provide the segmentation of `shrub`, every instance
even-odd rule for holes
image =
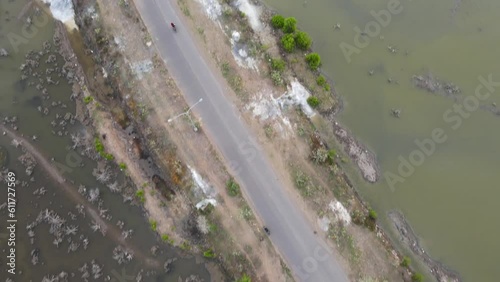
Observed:
[[[295,36],[295,40],[298,47],[303,50],[307,50],[310,48],[312,41],[312,40],[309,35],[305,32],[301,31],[298,31]]]
[[[150,220],[150,225],[152,230],[155,231],[157,230],[157,222],[153,220]]]
[[[144,190],[138,190],[136,193],[136,197],[139,198],[140,202],[142,202],[142,204],[145,200]]]
[[[111,161],[112,159],[113,161],[114,157],[112,154],[106,153],[101,153],[101,156],[107,160]]]
[[[311,70],[315,70],[320,66],[321,62],[319,54],[315,53],[311,53],[307,55],[305,59],[309,66]]]
[[[281,73],[277,71],[272,71],[271,74],[271,78],[276,86],[282,86],[284,82]]]
[[[402,261],[401,264],[401,266],[405,267],[409,267],[409,266],[411,262],[410,258],[405,256]]]
[[[285,34],[281,39],[281,43],[285,51],[290,53],[294,51],[296,46],[295,40],[293,35],[291,34]]]
[[[411,277],[413,282],[419,282],[423,281],[423,275],[419,273],[416,273],[411,276],[413,277]]]
[[[239,282],[251,282],[251,279],[248,275],[244,274],[243,275],[243,276],[236,281]]]
[[[330,91],[330,85],[329,84],[325,84],[324,87],[325,91]]]
[[[168,234],[163,234],[161,237],[162,241],[167,242],[168,242],[170,238]]]
[[[180,246],[181,249],[185,251],[187,251],[191,249],[191,247],[187,241],[184,241]]]
[[[375,220],[373,221],[377,220],[378,215],[377,214],[373,209],[369,209],[368,217],[373,220]]]
[[[121,170],[125,170],[127,168],[125,163],[121,163],[120,162],[119,167]]]
[[[240,192],[240,187],[238,183],[233,180],[235,179],[231,178],[227,183],[226,185],[228,192],[229,195],[235,197],[233,196],[238,196]]]
[[[206,258],[214,258],[215,256],[215,252],[214,254],[213,250],[210,249],[206,251],[203,254],[203,256]]]
[[[95,138],[95,148],[98,153],[103,153],[104,151],[104,147],[102,143],[99,138]]]
[[[282,59],[276,58],[278,59],[271,59],[271,66],[272,70],[278,71],[279,72],[283,72],[285,68],[285,63]]]
[[[282,29],[284,25],[284,21],[285,21],[284,17],[280,15],[276,15],[272,17],[271,22],[272,27],[276,29]]]
[[[296,24],[297,22],[295,18],[293,17],[289,17],[285,19],[284,18],[283,28],[283,32],[290,34],[295,32],[296,30]]]
[[[315,108],[319,106],[320,102],[318,98],[314,96],[310,96],[307,100],[307,103],[313,108]]]
[[[335,158],[337,154],[335,150],[334,149],[330,149],[328,152],[328,160],[331,164],[333,163]]]
[[[319,75],[316,81],[318,85],[324,87],[326,84],[326,80],[324,76],[320,75],[320,77]]]

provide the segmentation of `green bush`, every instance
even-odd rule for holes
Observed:
[[[111,161],[112,159],[113,161],[114,157],[112,154],[106,153],[101,153],[101,156],[107,160]]]
[[[119,167],[121,170],[125,170],[127,167],[125,163],[121,163],[120,162]]]
[[[306,61],[308,64],[311,70],[315,70],[320,66],[321,62],[319,54],[315,53],[311,53],[307,55],[306,56]]]
[[[309,35],[305,32],[301,31],[298,31],[295,35],[295,40],[298,47],[303,50],[307,50],[310,48],[312,41],[312,40]]]
[[[93,97],[91,96],[88,96],[84,97],[84,100],[85,104],[88,104],[93,101]]]
[[[293,17],[289,17],[285,19],[284,18],[283,28],[283,32],[290,34],[295,32],[296,30],[296,24],[297,22],[295,18]]]
[[[153,220],[150,220],[150,225],[152,230],[155,231],[157,230],[157,222]]]
[[[411,277],[413,282],[419,282],[423,281],[423,275],[419,273],[416,273],[411,276],[413,277]]]
[[[99,138],[95,138],[95,148],[98,153],[103,153],[104,151],[104,147],[102,143]]]
[[[144,203],[145,201],[145,199],[144,190],[139,190],[136,192],[136,196],[140,201],[140,202]]]
[[[329,84],[325,84],[324,86],[324,90],[326,91],[330,91],[330,89],[331,89]]]
[[[248,275],[244,274],[242,274],[244,275],[235,282],[251,282],[251,279]]]
[[[187,241],[185,241],[179,246],[182,250],[187,251],[191,249],[191,247]]]
[[[226,184],[226,185],[228,192],[229,195],[235,197],[233,196],[238,196],[240,192],[240,187],[238,183],[233,180],[235,179],[231,178]]]
[[[326,84],[326,80],[324,76],[320,75],[320,77],[319,75],[316,81],[318,85],[324,87]]]
[[[281,43],[285,51],[290,53],[294,51],[296,46],[295,40],[293,35],[291,34],[285,34],[281,39]]]
[[[401,266],[405,267],[409,267],[409,266],[411,262],[410,258],[405,256],[402,261],[401,264]]]
[[[373,220],[375,220],[373,221],[377,220],[378,215],[377,214],[373,209],[369,209],[368,217]]]
[[[328,152],[328,160],[332,165],[337,154],[335,150],[334,149],[330,149]]]
[[[210,249],[206,251],[203,254],[203,256],[206,258],[214,258],[215,256],[215,252],[214,254],[213,250]]]
[[[276,59],[271,59],[271,66],[272,70],[278,71],[279,72],[283,72],[285,68],[285,63],[282,59],[278,58]]]
[[[319,106],[320,102],[318,98],[314,96],[310,96],[307,100],[307,103],[313,108],[315,108]]]
[[[272,27],[276,29],[282,29],[284,25],[284,21],[285,21],[284,17],[280,15],[276,15],[272,17],[271,22]]]

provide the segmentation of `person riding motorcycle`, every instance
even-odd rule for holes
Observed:
[[[172,28],[175,29],[176,28],[175,24],[171,22],[172,23],[170,23]]]

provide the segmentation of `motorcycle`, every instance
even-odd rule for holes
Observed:
[[[265,227],[263,228],[266,234],[269,235],[271,234],[269,228],[267,227]]]
[[[176,32],[176,27],[174,23],[171,23],[171,26],[174,32]]]

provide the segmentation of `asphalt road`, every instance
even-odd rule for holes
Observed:
[[[262,152],[244,123],[240,120],[238,110],[225,98],[224,91],[229,91],[223,88],[203,59],[188,30],[184,28],[170,0],[134,0],[143,20],[152,36],[161,56],[167,64],[169,71],[176,81],[190,106],[201,98],[204,100],[193,109],[194,114],[202,119],[202,128],[222,154],[229,166],[231,172],[243,187],[246,197],[260,218],[271,231],[270,239],[282,255],[298,281],[326,282],[333,281],[337,282],[348,281],[347,277],[334,256],[330,253],[329,248],[320,236],[314,234],[313,229],[301,211],[292,203],[272,168],[266,154]],[[170,28],[170,22],[176,23],[177,33]]]

